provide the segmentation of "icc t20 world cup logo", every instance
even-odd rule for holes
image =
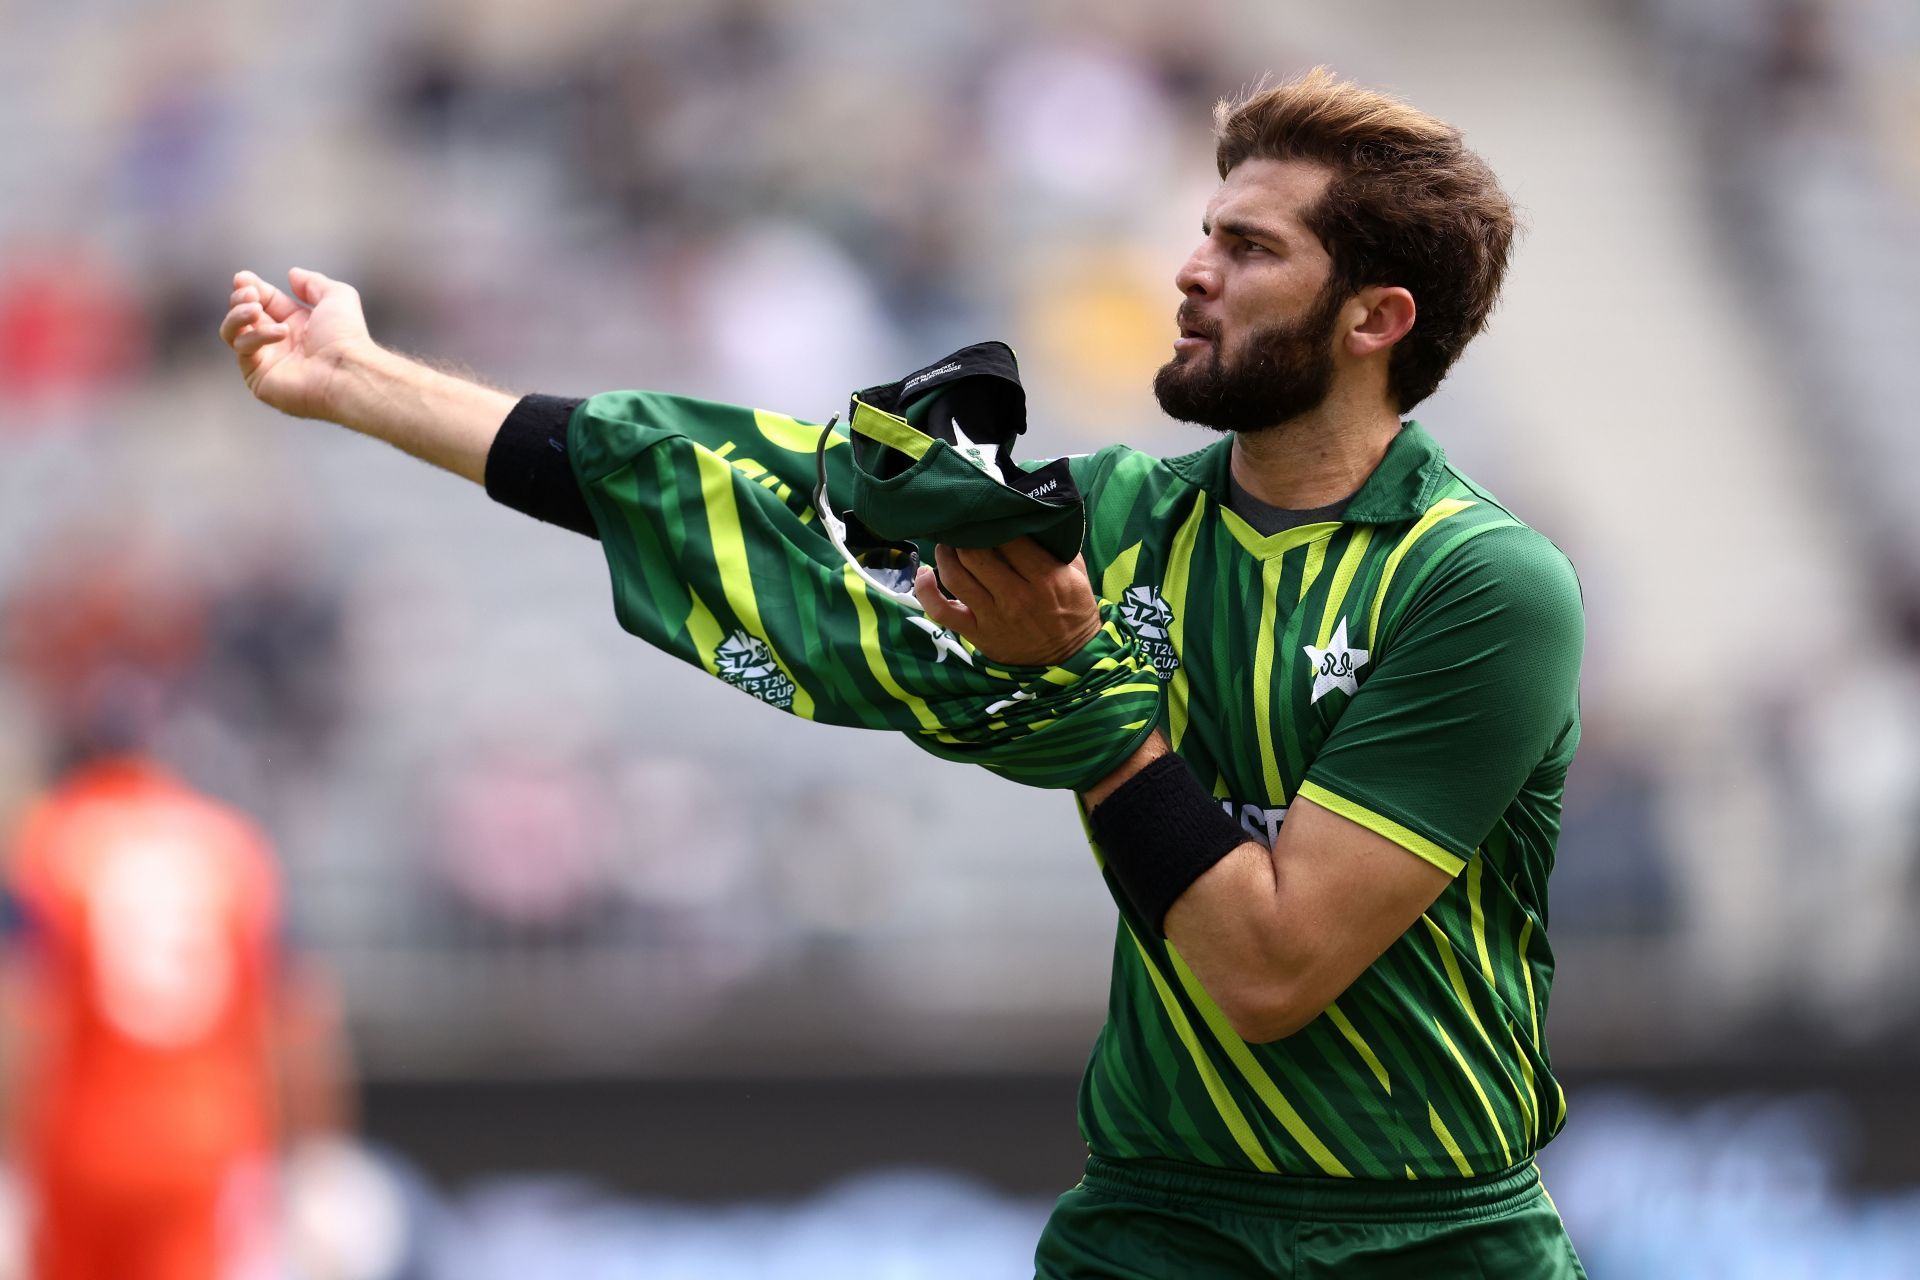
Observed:
[[[1122,617],[1140,638],[1144,648],[1162,679],[1170,678],[1181,662],[1170,640],[1170,630],[1174,622],[1174,613],[1152,584],[1130,587],[1124,594],[1119,604]]]
[[[723,680],[774,706],[784,709],[791,707],[796,687],[778,664],[764,641],[742,629],[737,630],[720,643],[715,652],[716,674]]]

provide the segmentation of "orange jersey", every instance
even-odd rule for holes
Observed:
[[[273,1125],[273,1090],[269,1051],[279,912],[275,865],[263,838],[249,822],[143,763],[121,761],[84,768],[49,795],[26,817],[10,868],[11,887],[25,922],[26,1014],[37,1050],[25,1064],[19,1110],[25,1159],[42,1174],[126,1187],[200,1180],[270,1147]]]

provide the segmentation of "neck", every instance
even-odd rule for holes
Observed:
[[[1232,474],[1241,487],[1261,502],[1283,509],[1306,510],[1338,502],[1354,494],[1378,465],[1400,429],[1400,419],[1378,395],[1343,397],[1337,387],[1317,409],[1261,431],[1236,434],[1231,455]]]

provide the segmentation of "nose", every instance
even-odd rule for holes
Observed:
[[[1208,252],[1208,245],[1204,242],[1195,248],[1188,258],[1177,271],[1174,280],[1177,289],[1187,297],[1206,298],[1217,296],[1220,284],[1220,275]]]

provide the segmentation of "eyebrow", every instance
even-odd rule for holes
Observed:
[[[1240,239],[1272,241],[1283,245],[1290,243],[1288,237],[1276,228],[1239,219],[1229,219],[1212,225],[1203,219],[1202,228],[1203,235],[1210,235],[1214,227]]]

